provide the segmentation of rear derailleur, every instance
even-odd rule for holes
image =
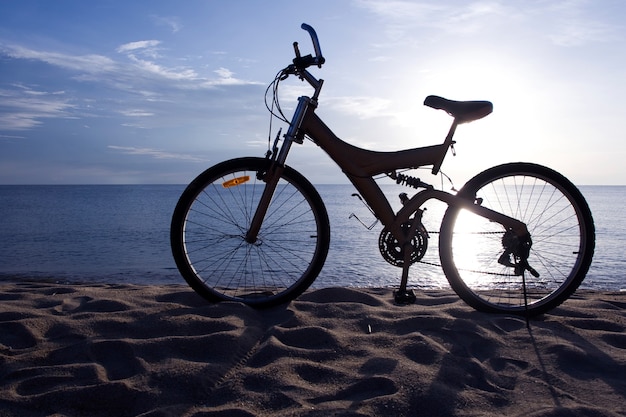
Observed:
[[[529,265],[528,259],[532,245],[531,235],[519,236],[512,230],[507,230],[502,237],[502,244],[504,251],[498,260],[498,263],[505,266],[514,268],[514,274],[517,276],[521,276],[525,271],[529,271],[534,277],[539,277],[540,275],[536,270]]]

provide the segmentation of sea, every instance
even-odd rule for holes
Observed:
[[[172,212],[185,185],[0,185],[0,280],[41,280],[71,283],[160,284],[185,284],[173,261],[169,241],[169,230]],[[331,247],[324,268],[312,287],[395,287],[400,283],[401,270],[385,262],[378,249],[378,239],[382,227],[354,193],[352,185],[317,185],[317,189],[325,202],[331,223]],[[596,248],[593,263],[580,288],[607,291],[626,291],[626,265],[624,249],[626,245],[626,186],[580,186],[593,214],[596,228]],[[438,262],[437,236],[431,235],[423,262],[412,266],[408,285],[420,289],[445,289],[449,287]],[[445,208],[441,202],[427,203],[423,221],[429,231],[436,232]],[[397,187],[391,184],[385,191],[394,205],[399,205]]]

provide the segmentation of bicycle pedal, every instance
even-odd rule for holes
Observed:
[[[404,305],[414,304],[416,301],[416,296],[414,290],[410,289],[411,290],[405,290],[403,291],[397,290],[393,292],[394,295],[394,299],[397,304]]]

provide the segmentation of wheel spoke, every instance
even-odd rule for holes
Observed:
[[[256,173],[265,169],[266,161],[258,158],[243,158],[219,164],[200,175],[181,196],[172,221],[172,249],[181,274],[195,290],[210,300],[234,300],[261,307],[271,306],[292,299],[308,287],[320,271],[326,256],[329,244],[329,227],[327,214],[319,195],[304,177],[287,167],[277,185],[256,241],[252,243],[246,242],[245,236],[266,184],[258,179]]]
[[[592,259],[595,237],[592,217],[585,200],[575,186],[559,174],[547,168],[532,164],[516,163],[495,167],[480,174],[468,182],[461,192],[481,199],[483,206],[525,222],[531,235],[532,245],[527,263],[540,274],[537,278],[526,272],[525,278],[521,276],[522,266],[518,272],[516,265],[524,265],[514,250],[517,237],[500,226],[468,211],[453,207],[449,208],[444,217],[440,238],[440,243],[442,267],[452,287],[467,302],[479,310],[525,314],[539,314],[557,306],[573,293],[584,278]],[[523,295],[526,288],[526,301]]]

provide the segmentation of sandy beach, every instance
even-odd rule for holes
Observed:
[[[35,282],[4,282],[0,284],[0,416],[540,416],[626,416],[626,293],[580,292],[551,313],[531,321],[528,329],[523,318],[479,313],[464,304],[452,291],[419,292],[416,305],[398,306],[393,303],[390,289],[355,289],[339,288],[311,290],[289,305],[261,312],[237,303],[208,304],[186,286],[76,285]]]

